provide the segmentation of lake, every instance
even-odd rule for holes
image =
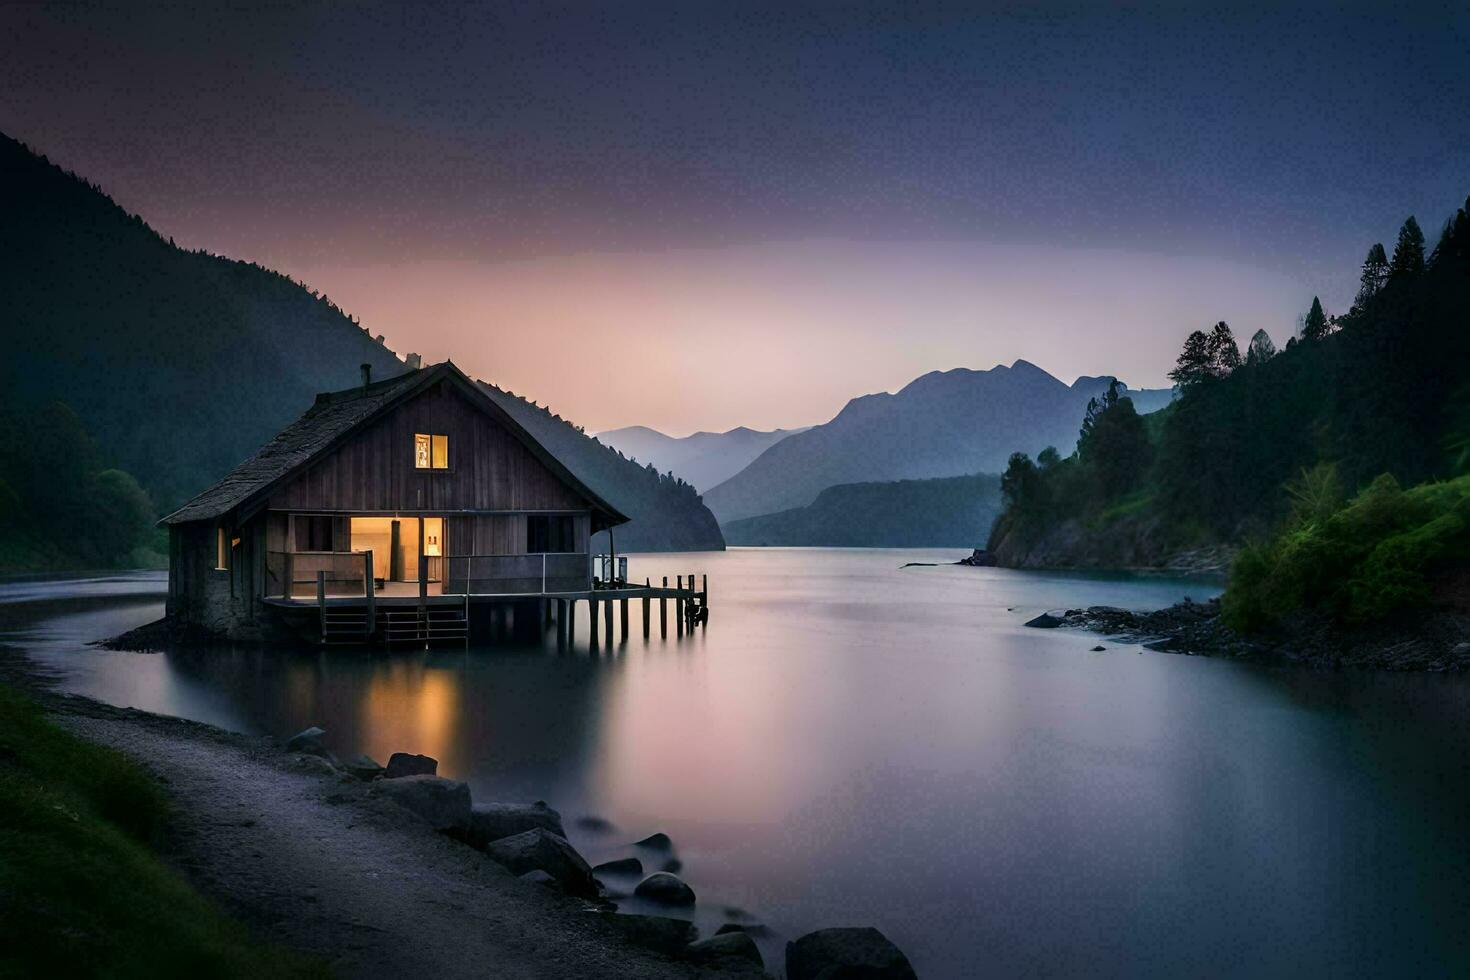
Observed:
[[[154,574],[0,585],[0,637],[60,674],[63,688],[121,704],[280,737],[318,723],[337,755],[421,752],[440,759],[440,773],[469,781],[478,800],[546,800],[562,811],[574,841],[594,862],[623,852],[615,845],[661,830],[672,836],[708,933],[727,905],[741,907],[774,930],[761,944],[773,968],[783,940],[826,925],[878,925],[926,976],[1424,976],[1461,972],[1470,961],[1470,790],[1470,684],[1459,677],[1308,672],[1149,652],[1076,631],[1027,629],[1022,623],[1045,609],[1104,604],[1146,609],[1215,593],[1214,586],[1164,578],[1091,577],[949,566],[900,568],[907,561],[953,561],[961,552],[741,548],[724,554],[632,555],[631,577],[708,573],[713,614],[708,628],[681,639],[634,639],[608,653],[587,651],[585,605],[572,652],[507,647],[408,653],[207,651],[182,655],[111,653],[84,645],[160,616],[164,578]],[[601,838],[571,826],[583,814],[611,819],[617,833]]]

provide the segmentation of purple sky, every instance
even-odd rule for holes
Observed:
[[[1226,318],[1243,338],[1263,326],[1281,343],[1315,293],[1334,311],[1349,301],[1360,256],[1413,212],[1431,235],[1470,189],[1470,18],[1465,7],[1216,10],[1189,4],[1104,14],[1088,6],[943,5],[797,10],[791,5],[338,5],[77,5],[0,5],[0,128],[90,179],[176,241],[277,267],[325,291],[398,349],[446,355],[595,429],[642,422],[673,432],[822,422],[851,395],[897,387],[927,370],[1029,359],[1062,377],[1115,372],[1133,385],[1159,385],[1185,332]]]

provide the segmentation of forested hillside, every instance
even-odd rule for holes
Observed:
[[[801,508],[731,522],[721,527],[730,545],[761,546],[891,547],[896,548],[929,547],[975,548],[981,545],[1000,508],[999,479],[993,475],[972,476],[838,485],[822,491],[814,502]]]
[[[584,434],[580,429],[549,410],[512,393],[482,382],[482,387],[573,472],[631,520],[613,531],[617,552],[723,550],[725,545],[719,526],[693,486],[671,474],[661,474],[651,465],[640,465],[624,457],[621,452]],[[594,536],[593,551],[608,551],[608,536],[605,532]]]
[[[0,570],[127,566],[161,560],[153,520],[217,480],[309,407],[317,393],[359,385],[364,362],[378,380],[406,370],[404,362],[329,300],[285,276],[253,264],[178,248],[93,186],[0,133],[0,279],[5,355],[0,361]],[[583,478],[640,522],[635,534],[660,542],[692,541],[691,547],[720,547],[713,519],[688,489],[651,475],[562,422],[539,431]]]
[[[1470,467],[1470,212],[1470,202],[1444,225],[1434,250],[1426,255],[1424,236],[1412,216],[1404,223],[1391,256],[1381,244],[1372,245],[1361,271],[1361,287],[1352,309],[1331,318],[1315,300],[1300,331],[1279,353],[1260,334],[1242,354],[1227,323],[1188,336],[1173,375],[1181,394],[1168,409],[1145,421],[1116,390],[1088,407],[1075,454],[1013,455],[1001,484],[1006,507],[992,534],[991,546],[1007,564],[1029,565],[1161,564],[1179,550],[1214,545],[1245,546],[1226,599],[1238,623],[1258,625],[1301,605],[1384,615],[1406,603],[1426,600],[1440,583],[1459,580],[1470,554],[1470,481],[1454,479]],[[1404,490],[1422,483],[1439,489]]]

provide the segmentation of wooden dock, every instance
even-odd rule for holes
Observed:
[[[319,577],[315,596],[270,597],[263,601],[282,612],[303,634],[325,645],[358,646],[380,643],[392,647],[420,647],[450,642],[468,645],[471,640],[504,631],[506,622],[514,622],[518,629],[528,615],[541,633],[555,629],[557,651],[566,651],[577,641],[577,605],[586,602],[586,639],[593,650],[627,642],[632,634],[632,608],[641,610],[641,635],[645,640],[651,637],[653,619],[657,618],[660,640],[668,637],[671,604],[676,638],[680,638],[709,623],[709,576],[677,575],[672,585],[665,576],[660,583],[598,583],[582,591],[523,593],[438,593],[398,594],[367,588],[361,594],[329,595],[324,577]],[[476,621],[491,624],[489,629],[474,630]]]

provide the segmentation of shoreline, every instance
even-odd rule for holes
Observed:
[[[201,722],[116,705],[58,689],[62,677],[12,644],[0,643],[0,684],[27,695],[57,726],[94,744],[120,751],[156,780],[170,801],[170,819],[157,855],[179,877],[260,941],[328,963],[333,976],[370,978],[424,971],[440,977],[633,978],[815,977],[811,964],[881,966],[898,979],[914,976],[905,956],[874,928],[822,928],[798,937],[778,934],[746,911],[717,903],[722,923],[705,934],[693,918],[695,895],[675,877],[688,902],[622,891],[624,868],[591,867],[561,835],[560,816],[544,804],[475,803],[472,811],[468,785],[436,776],[433,759],[427,775],[396,776],[362,757],[343,763],[299,735],[286,744],[271,735],[246,735]],[[624,845],[629,853],[657,852],[648,872],[677,867],[666,835]],[[555,830],[536,828],[534,841],[521,827],[483,835],[482,810],[490,811],[489,825],[550,815]],[[449,825],[435,812],[444,792],[461,795],[464,819]]]
[[[1276,634],[1247,636],[1235,632],[1221,621],[1218,597],[1200,603],[1189,600],[1144,614],[1105,605],[1067,610],[1061,615],[1044,614],[1027,624],[1047,628],[1065,627],[1097,633],[1117,642],[1138,644],[1149,650],[1183,655],[1215,657],[1272,665],[1291,665],[1330,670],[1335,669],[1433,673],[1470,671],[1470,616],[1446,609],[1432,610],[1353,632],[1343,632],[1320,618],[1304,617]]]

